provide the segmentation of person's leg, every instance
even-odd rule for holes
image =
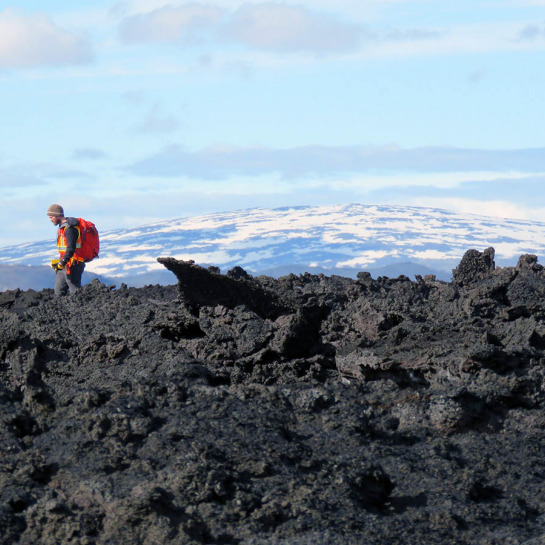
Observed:
[[[56,272],[54,291],[56,296],[61,296],[67,293],[68,289],[68,286],[66,278],[66,271],[67,270],[63,269]]]
[[[70,269],[70,274],[66,275],[66,279],[69,290],[71,295],[77,292],[79,288],[81,288],[82,275],[85,267],[85,263],[79,263],[71,266]]]

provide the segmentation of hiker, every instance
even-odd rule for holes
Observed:
[[[60,255],[59,260],[52,260],[51,265],[56,272],[56,277],[54,291],[56,296],[60,296],[65,294],[69,291],[70,295],[74,295],[81,286],[82,275],[86,264],[80,254],[80,250],[82,245],[81,232],[78,219],[71,217],[65,217],[63,207],[58,204],[53,204],[47,209],[47,214],[51,222],[58,227],[57,242],[57,248]]]

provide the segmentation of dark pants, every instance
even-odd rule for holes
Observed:
[[[82,275],[85,267],[85,263],[81,262],[75,264],[70,267],[70,274],[67,275],[66,268],[60,270],[56,272],[56,277],[54,291],[57,296],[65,295],[69,291],[70,295],[75,294],[79,288],[81,288]]]

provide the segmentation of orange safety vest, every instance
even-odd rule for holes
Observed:
[[[79,255],[81,250],[82,244],[81,230],[76,226],[75,226],[78,232],[78,237],[76,243],[76,248],[73,256],[66,265],[67,273],[70,269],[70,266],[76,262],[84,262],[84,258]],[[65,233],[65,231],[68,226],[58,228],[57,246],[60,256],[60,260],[62,260],[66,252],[67,248],[67,243]]]

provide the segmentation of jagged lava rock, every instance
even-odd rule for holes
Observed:
[[[158,258],[178,278],[178,286],[115,287],[93,282],[73,297],[55,298],[51,290],[0,292],[0,544],[54,543],[71,544],[350,544],[534,544],[545,540],[545,394],[545,275],[535,256],[522,256],[515,268],[495,269],[493,249],[466,252],[450,284],[431,277],[372,278],[363,272],[355,279],[311,274],[254,278],[238,267],[226,273],[170,258]]]

